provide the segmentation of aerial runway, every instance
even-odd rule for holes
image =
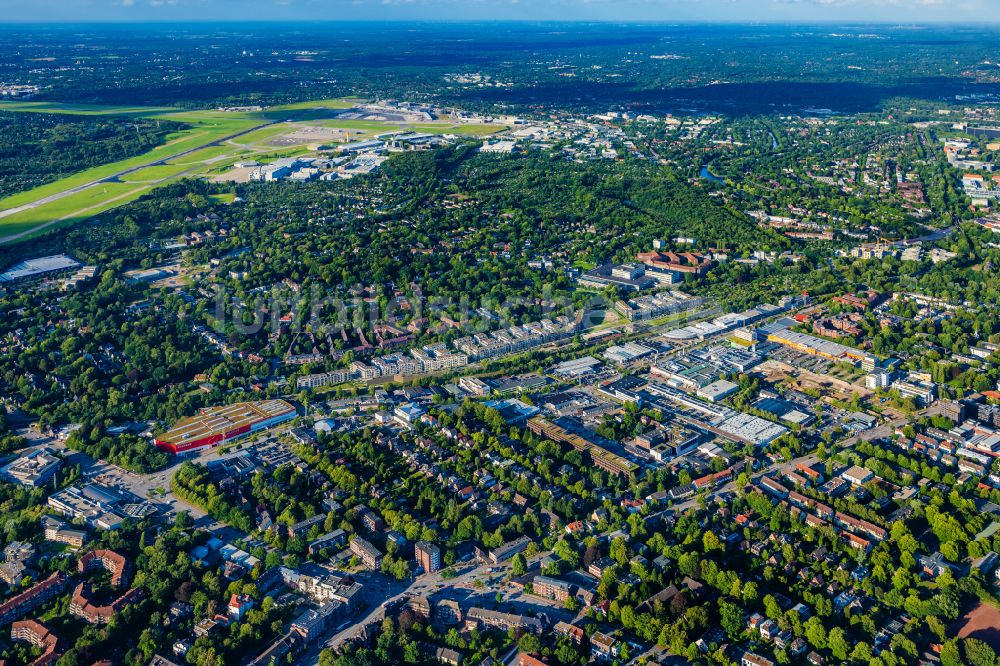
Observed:
[[[253,127],[245,129],[227,136],[219,137],[200,145],[182,151],[177,153],[158,158],[151,162],[129,167],[118,172],[38,199],[20,206],[0,211],[0,219],[53,202],[84,191],[108,182],[114,182],[125,176],[152,166],[163,165],[169,161],[183,157],[210,146],[218,145],[255,131],[282,122],[275,120],[262,123]],[[48,225],[42,225],[28,231],[0,238],[0,242],[7,242],[36,231]],[[60,220],[53,220],[50,224]]]

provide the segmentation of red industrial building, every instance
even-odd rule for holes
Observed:
[[[284,400],[266,400],[237,403],[203,409],[196,416],[184,418],[176,423],[173,428],[154,438],[157,447],[173,454],[177,454],[223,443],[227,441],[271,427],[295,417],[296,413],[294,406]]]

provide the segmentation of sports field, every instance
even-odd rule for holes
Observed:
[[[967,610],[965,614],[952,625],[951,630],[954,635],[960,638],[973,638],[984,641],[994,649],[1000,651],[1000,609],[990,603],[979,602]]]

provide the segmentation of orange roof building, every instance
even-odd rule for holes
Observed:
[[[127,558],[113,551],[104,549],[98,549],[84,554],[78,561],[78,571],[82,574],[98,569],[103,569],[112,574],[111,585],[116,588],[123,587],[131,577],[131,563]]]
[[[91,624],[98,625],[108,624],[111,618],[127,606],[140,600],[144,594],[141,588],[133,588],[107,605],[103,606],[98,605],[90,599],[91,591],[86,582],[79,584],[75,589],[72,596],[69,610],[72,615],[79,617]]]
[[[44,648],[42,654],[28,665],[30,666],[48,666],[57,662],[62,655],[61,637],[40,621],[34,620],[15,621],[11,628],[11,640],[27,642],[35,646]]]

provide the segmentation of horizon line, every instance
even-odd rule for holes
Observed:
[[[939,19],[927,19],[907,22],[872,19],[752,20],[700,20],[696,19],[670,20],[637,19],[631,20],[588,18],[584,19],[536,19],[526,18],[478,19],[396,18],[348,18],[326,19],[292,18],[268,18],[235,20],[216,18],[195,18],[173,19],[131,17],[123,19],[106,18],[97,20],[67,19],[40,20],[35,19],[25,20],[11,19],[0,21],[0,28],[32,26],[71,26],[132,25],[137,24],[154,25],[201,24],[239,25],[256,24],[355,24],[359,23],[467,25],[484,24],[541,24],[556,25],[577,24],[581,25],[592,24],[651,26],[685,26],[689,25],[712,26],[828,26],[926,27],[931,26],[999,27],[1000,20],[982,21]]]

